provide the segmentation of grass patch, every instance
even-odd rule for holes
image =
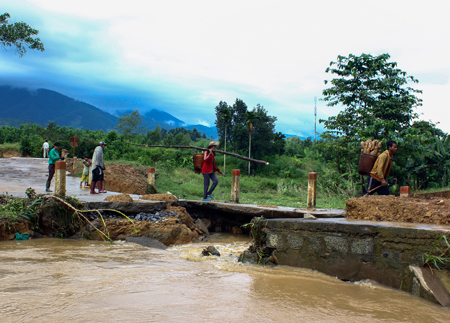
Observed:
[[[306,208],[307,204],[307,177],[303,180],[295,179],[271,178],[270,177],[241,175],[240,180],[240,203],[247,204],[253,204],[272,205],[302,208]],[[190,168],[173,168],[156,168],[157,177],[156,180],[156,189],[161,193],[171,192],[179,198],[186,199],[201,200],[203,197],[203,175],[194,173]],[[345,201],[353,196],[342,191],[336,193],[327,188],[323,188],[318,184],[316,208],[345,208]],[[224,177],[218,174],[219,183],[213,194],[216,201],[230,201],[231,197],[231,180],[232,182],[231,171]]]
[[[14,155],[20,155],[20,143],[4,143],[0,145],[3,149],[4,154],[8,153]]]
[[[439,238],[437,236],[431,248],[429,253],[424,253],[423,258],[423,266],[428,266],[431,270],[435,269],[439,270],[450,267],[450,257],[449,253],[450,249],[450,245],[446,237],[444,235]]]

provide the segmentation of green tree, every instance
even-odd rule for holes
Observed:
[[[131,114],[125,114],[118,119],[116,129],[128,139],[130,138],[133,133],[137,133],[138,134],[142,132],[144,130],[140,126],[142,123],[142,119],[138,110],[134,110]]]
[[[247,147],[247,132],[246,128],[244,124],[245,120],[245,116],[244,115],[247,111],[247,106],[243,100],[237,98],[233,106],[233,112],[231,138],[231,143],[234,150],[238,152],[242,152],[246,151]]]
[[[181,132],[179,132],[174,138],[174,143],[175,145],[188,146],[190,145],[191,139],[188,133],[184,134]]]
[[[44,51],[44,45],[39,38],[34,37],[39,34],[38,30],[34,29],[24,22],[20,22],[9,24],[10,13],[5,13],[2,15],[0,15],[0,42],[4,48],[15,47],[15,53],[22,57],[27,52],[26,48],[35,49],[40,51]]]
[[[275,141],[277,137],[275,135],[275,123],[277,119],[275,116],[269,116],[267,110],[263,109],[265,108],[258,103],[253,110],[256,114],[256,118],[253,119],[253,132],[251,137],[252,143],[251,147],[253,152],[253,157],[259,159],[263,157],[276,154],[279,149],[275,149]]]
[[[166,137],[163,141],[163,144],[166,145],[175,145],[175,138],[173,134],[172,133],[168,133]]]
[[[153,130],[147,132],[147,143],[153,145],[158,145],[161,141],[161,133],[159,125]]]
[[[331,80],[332,87],[323,91],[324,101],[328,102],[328,106],[344,105],[345,109],[336,116],[329,117],[328,120],[320,120],[328,130],[328,133],[333,132],[341,135],[362,138],[382,139],[393,135],[410,126],[412,120],[419,116],[414,111],[415,107],[422,105],[422,100],[414,95],[423,92],[407,86],[407,82],[419,83],[416,79],[397,68],[397,63],[388,61],[390,54],[375,56],[364,54],[357,56],[350,54],[349,57],[339,56],[337,62],[331,62],[326,72],[339,76]],[[329,84],[326,79],[325,84]]]
[[[422,100],[414,95],[422,92],[408,86],[408,82],[417,83],[416,79],[397,68],[397,63],[388,61],[391,55],[387,54],[376,56],[365,54],[358,56],[350,54],[349,57],[338,56],[337,62],[332,62],[325,72],[337,75],[330,82],[326,80],[325,84],[331,83],[331,87],[323,91],[324,100],[328,106],[344,105],[344,109],[336,116],[332,116],[325,120],[320,120],[327,130],[320,136],[326,140],[323,148],[334,153],[333,159],[341,173],[346,173],[351,179],[354,174],[352,168],[356,163],[359,156],[359,146],[357,142],[368,139],[374,139],[386,141],[392,138],[400,138],[404,130],[409,128],[418,115],[413,111],[416,107],[421,105]]]
[[[251,142],[253,130],[253,124],[259,117],[256,111],[256,109],[251,110],[253,111],[248,111],[245,113],[243,115],[245,119],[244,124],[247,126],[249,135],[249,146],[248,155],[250,159],[251,157]],[[248,176],[250,176],[250,162],[248,162]]]
[[[231,132],[232,126],[231,122],[233,118],[233,109],[224,101],[220,101],[218,107],[217,105],[215,109],[216,113],[216,119],[215,123],[219,137],[220,142],[224,144],[224,151],[227,151],[227,143],[229,135]],[[226,155],[224,155],[224,165],[223,169],[224,175],[226,172]]]

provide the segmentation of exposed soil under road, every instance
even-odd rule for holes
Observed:
[[[417,223],[446,225],[450,224],[450,192],[446,192],[421,194],[416,194],[417,197],[376,196],[376,195],[353,198],[346,201],[346,209],[348,218],[378,221],[391,221]],[[432,196],[435,194],[439,196]]]

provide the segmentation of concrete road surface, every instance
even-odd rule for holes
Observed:
[[[45,185],[48,175],[48,158],[29,158],[13,157],[11,158],[0,158],[0,193],[12,195],[18,197],[26,197],[25,192],[27,188],[33,188],[37,194],[54,194],[45,192]],[[66,176],[66,195],[74,196],[82,201],[90,202],[93,201],[103,201],[107,195],[121,194],[116,192],[109,192],[105,194],[90,194],[90,188],[79,188],[80,177]],[[55,178],[53,178],[50,190],[54,191]],[[134,200],[139,199],[139,195],[131,195]]]

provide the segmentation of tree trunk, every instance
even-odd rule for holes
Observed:
[[[226,152],[227,135],[227,127],[225,124],[225,135],[224,142],[225,140],[224,145],[224,151]],[[226,173],[226,156],[224,153],[224,167],[223,172],[225,176]]]
[[[248,156],[249,160],[252,158],[250,158],[251,154],[251,133],[249,133],[249,158]],[[250,161],[248,163],[248,176],[250,176]]]
[[[348,160],[349,176],[351,183],[351,188],[353,194],[354,192],[354,185],[352,175],[351,164],[349,160]]]

